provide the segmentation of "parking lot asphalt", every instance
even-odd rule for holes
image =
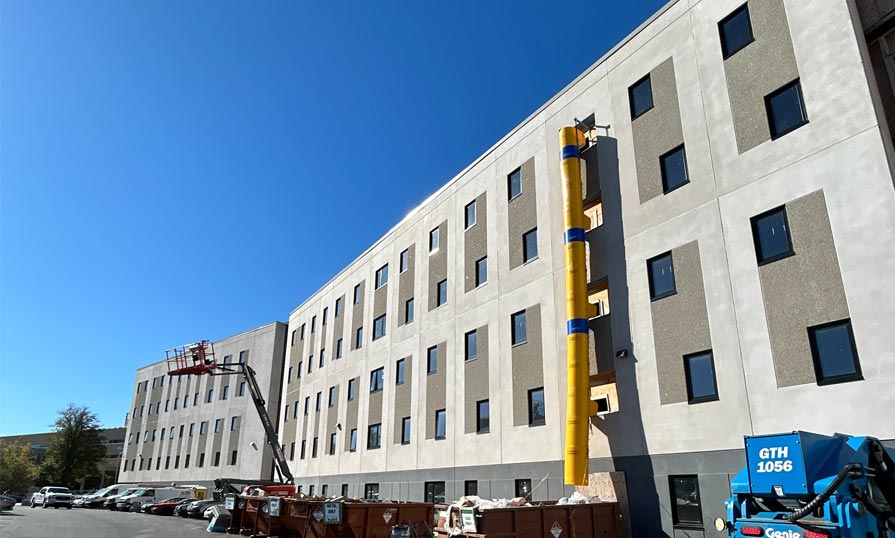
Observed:
[[[186,538],[215,536],[206,532],[207,521],[203,519],[187,519],[171,516],[160,516],[138,513],[127,513],[98,509],[30,508],[17,504],[12,511],[0,512],[0,537],[7,538]]]

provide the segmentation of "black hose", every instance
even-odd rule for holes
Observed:
[[[831,496],[845,479],[851,476],[860,475],[861,465],[857,463],[851,463],[844,466],[825,490],[810,501],[803,507],[786,516],[786,520],[790,522],[795,522],[803,518],[811,513]]]

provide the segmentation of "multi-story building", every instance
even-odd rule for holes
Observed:
[[[485,497],[529,496],[553,500],[571,492],[562,475],[566,382],[566,330],[559,127],[578,124],[591,141],[584,153],[584,204],[594,226],[587,232],[589,289],[599,314],[591,322],[593,393],[604,412],[591,419],[590,471],[623,471],[635,536],[715,534],[710,521],[722,513],[730,476],[743,467],[742,436],[800,429],[824,433],[839,431],[895,439],[895,354],[887,335],[895,324],[895,196],[889,123],[893,120],[890,2],[839,0],[707,0],[670,2],[610,52],[445,185],[291,313],[279,422],[280,440],[304,493],[442,501],[472,492]],[[576,31],[569,46],[586,46],[588,39]]]
[[[128,414],[127,432],[119,478],[123,482],[188,483],[211,486],[215,478],[225,477],[270,480],[273,474],[272,457],[262,425],[243,375],[211,375],[169,377],[167,361],[160,361],[137,370],[131,409]],[[278,412],[285,350],[286,324],[274,322],[212,343],[217,362],[227,364],[245,363],[253,367],[269,413],[274,415]]]

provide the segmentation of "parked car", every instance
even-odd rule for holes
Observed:
[[[32,496],[30,505],[33,508],[40,504],[44,508],[52,507],[57,509],[61,506],[72,509],[73,497],[69,489],[65,487],[44,487]]]
[[[205,509],[212,505],[217,503],[217,501],[210,499],[191,502],[181,514],[182,517],[186,517],[199,519],[203,517]]]
[[[4,495],[0,495],[0,511],[8,510],[12,510],[16,502],[16,498],[11,496]]]
[[[170,516],[179,505],[184,504],[188,504],[194,501],[198,501],[199,499],[192,497],[176,497],[165,501],[160,501],[149,505],[149,513],[161,516]],[[144,512],[146,507],[144,505]]]
[[[19,491],[11,491],[7,490],[2,493],[3,496],[11,497],[15,499],[17,503],[23,504],[31,497],[29,494]]]
[[[116,494],[106,497],[103,502],[102,506],[114,510],[116,509],[116,503],[119,498],[130,494],[136,492],[141,488],[127,488]]]
[[[83,506],[89,508],[95,508],[102,507],[106,500],[111,496],[119,494],[130,486],[126,485],[116,484],[101,489],[85,497]]]
[[[116,502],[116,508],[120,510],[126,510],[139,511],[139,508],[145,503],[152,503],[178,497],[186,498],[192,496],[193,492],[192,489],[187,488],[166,487],[162,488],[144,488],[125,496],[119,498]]]

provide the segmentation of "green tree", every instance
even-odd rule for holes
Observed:
[[[33,461],[28,443],[12,443],[0,441],[0,491],[25,492],[33,483],[38,473],[38,466]]]
[[[86,407],[80,407],[70,404],[66,410],[60,411],[59,416],[54,425],[55,434],[49,443],[46,462],[42,473],[58,485],[73,487],[85,478],[98,473],[97,464],[105,458],[105,448],[102,443],[98,418]]]

